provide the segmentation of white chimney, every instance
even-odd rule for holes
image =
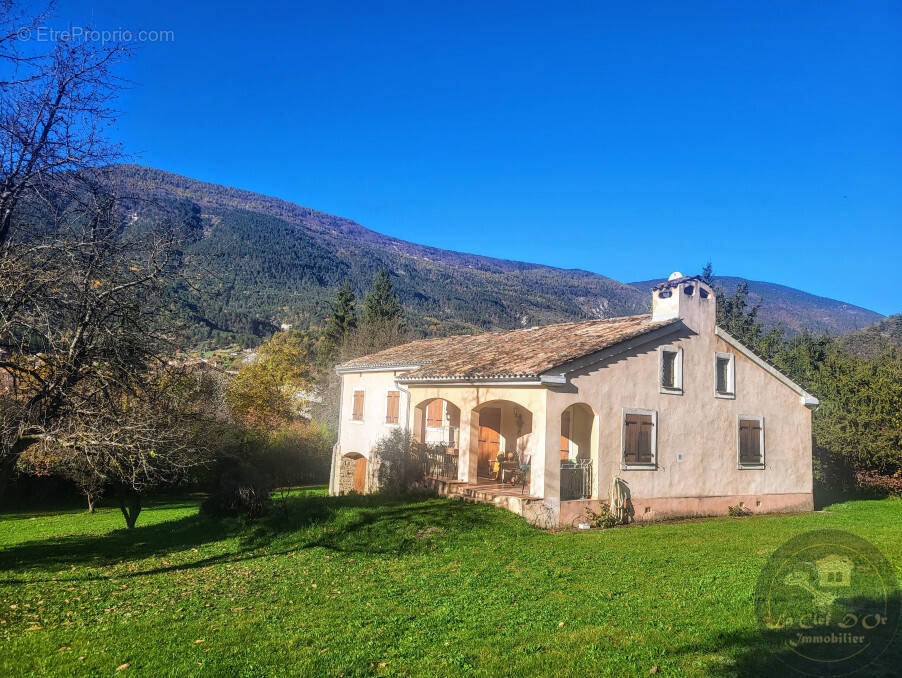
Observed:
[[[679,318],[689,327],[697,332],[706,331],[713,332],[716,318],[715,296],[713,290],[697,276],[684,276],[679,272],[673,272],[666,281],[652,287],[652,320],[659,321]]]

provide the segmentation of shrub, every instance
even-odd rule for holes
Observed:
[[[276,431],[267,433],[234,428],[223,432],[219,456],[220,460],[206,484],[211,493],[204,505],[205,511],[215,514],[245,514],[252,517],[262,515],[272,505],[271,494],[275,488],[311,483],[322,483],[328,479],[332,434],[326,427],[304,422],[295,422]]]
[[[619,524],[617,517],[611,513],[609,504],[606,502],[600,502],[600,512],[595,512],[589,507],[586,508],[586,520],[592,527],[604,529],[610,528]]]
[[[879,495],[886,496],[902,496],[902,477],[898,474],[892,476],[882,475],[873,471],[864,471],[857,474],[856,478],[858,485],[862,490]]]
[[[253,518],[263,515],[272,504],[270,494],[274,487],[271,478],[246,460],[233,457],[221,462],[216,485],[213,491],[203,503],[202,510],[207,514],[218,515],[243,514]]]
[[[734,506],[728,506],[728,515],[731,517],[743,517],[751,515],[751,511],[746,507],[741,504]]]
[[[400,429],[394,429],[391,433],[381,439],[374,448],[373,455],[375,462],[379,491],[390,493],[405,493],[423,483],[425,475],[425,459],[420,445],[415,442],[411,433]]]

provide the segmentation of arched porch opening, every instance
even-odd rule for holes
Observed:
[[[560,458],[560,500],[590,499],[593,492],[593,443],[596,436],[596,416],[591,407],[583,403],[576,403],[567,408],[561,413]]]
[[[414,423],[413,427],[414,437],[417,441],[429,446],[441,446],[452,449],[458,449],[460,445],[460,410],[453,402],[440,398],[431,398],[418,403],[414,409]]]
[[[425,473],[428,477],[434,477],[449,480],[457,480],[459,471],[460,427],[460,410],[453,402],[440,398],[431,398],[422,401],[414,407],[413,437],[422,447],[422,453],[426,464]]]
[[[474,423],[475,441],[471,440],[469,459],[471,467],[475,467],[475,481],[482,482],[520,485],[522,490],[529,486],[530,466],[537,441],[533,440],[533,413],[523,405],[507,400],[495,400],[481,404],[472,410],[471,417]]]

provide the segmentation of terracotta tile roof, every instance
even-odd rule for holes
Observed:
[[[393,367],[417,367],[404,375],[404,379],[469,379],[534,378],[551,369],[661,327],[677,322],[673,320],[652,322],[648,314],[609,319],[567,323],[509,331],[423,340],[409,343],[343,363],[338,369]]]

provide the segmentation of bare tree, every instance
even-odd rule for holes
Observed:
[[[82,40],[19,43],[19,38],[35,29],[49,16],[52,5],[42,11],[32,12],[18,8],[12,0],[0,0],[0,64],[4,68],[0,73],[0,249],[6,249],[14,235],[15,218],[21,205],[49,190],[60,191],[77,171],[107,164],[120,157],[120,148],[108,140],[106,132],[118,114],[112,105],[123,83],[113,72],[116,65],[128,56],[128,47],[121,42],[102,42]],[[34,48],[46,44],[51,47],[42,53]]]
[[[82,182],[82,195],[29,203],[32,212],[19,216],[30,228],[28,237],[21,236],[5,256],[0,256],[0,371],[5,377],[5,396],[0,421],[0,486],[4,486],[21,453],[57,429],[62,421],[73,421],[74,413],[91,411],[102,395],[139,392],[147,370],[173,352],[171,338],[157,329],[166,310],[162,303],[165,280],[173,254],[175,231],[166,224],[131,231],[125,228],[116,200],[99,185]]]
[[[174,484],[209,460],[217,423],[213,412],[217,405],[218,380],[202,370],[167,365],[153,368],[140,375],[140,380],[126,388],[118,386],[99,390],[77,410],[69,410],[41,435],[39,442],[28,447],[19,463],[30,469],[41,469],[77,481],[81,488],[90,492],[104,486],[115,490],[127,526],[132,529],[141,511],[142,494],[147,489]]]

